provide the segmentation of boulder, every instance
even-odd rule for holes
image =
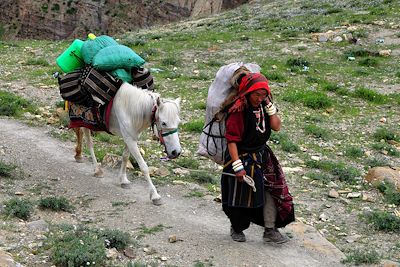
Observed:
[[[377,186],[382,182],[386,182],[394,184],[396,187],[398,192],[400,192],[400,167],[375,167],[370,169],[364,178],[364,179],[372,184],[372,185]]]

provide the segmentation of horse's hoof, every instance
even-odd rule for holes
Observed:
[[[79,163],[83,163],[84,161],[82,156],[75,156],[75,161]]]
[[[152,199],[152,203],[157,206],[163,205],[164,203],[162,199],[161,200],[161,196],[160,198]]]
[[[103,178],[104,176],[104,174],[102,170],[98,171],[96,171],[94,175],[95,177],[99,178]]]
[[[122,183],[121,186],[121,188],[126,189],[131,189],[132,188],[132,184],[130,183]]]

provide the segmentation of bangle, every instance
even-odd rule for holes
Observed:
[[[243,170],[244,169],[243,165],[239,165],[241,166],[234,168],[235,173],[237,173]]]
[[[235,166],[239,164],[242,164],[242,161],[239,159],[235,161],[232,163],[232,166]]]

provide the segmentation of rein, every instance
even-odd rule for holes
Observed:
[[[157,136],[161,144],[165,145],[165,143],[163,137],[165,137],[178,132],[178,128],[165,128],[163,129],[159,123],[159,119],[157,115],[158,114],[157,110],[158,111],[157,101],[151,94],[152,100],[153,98],[154,104],[152,109],[151,122],[151,130],[153,131],[155,125],[157,129]]]

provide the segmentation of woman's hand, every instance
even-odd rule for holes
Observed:
[[[235,172],[236,180],[237,178],[239,182],[243,182],[243,178],[246,174],[246,171],[244,170],[242,170],[240,171],[236,173]]]

